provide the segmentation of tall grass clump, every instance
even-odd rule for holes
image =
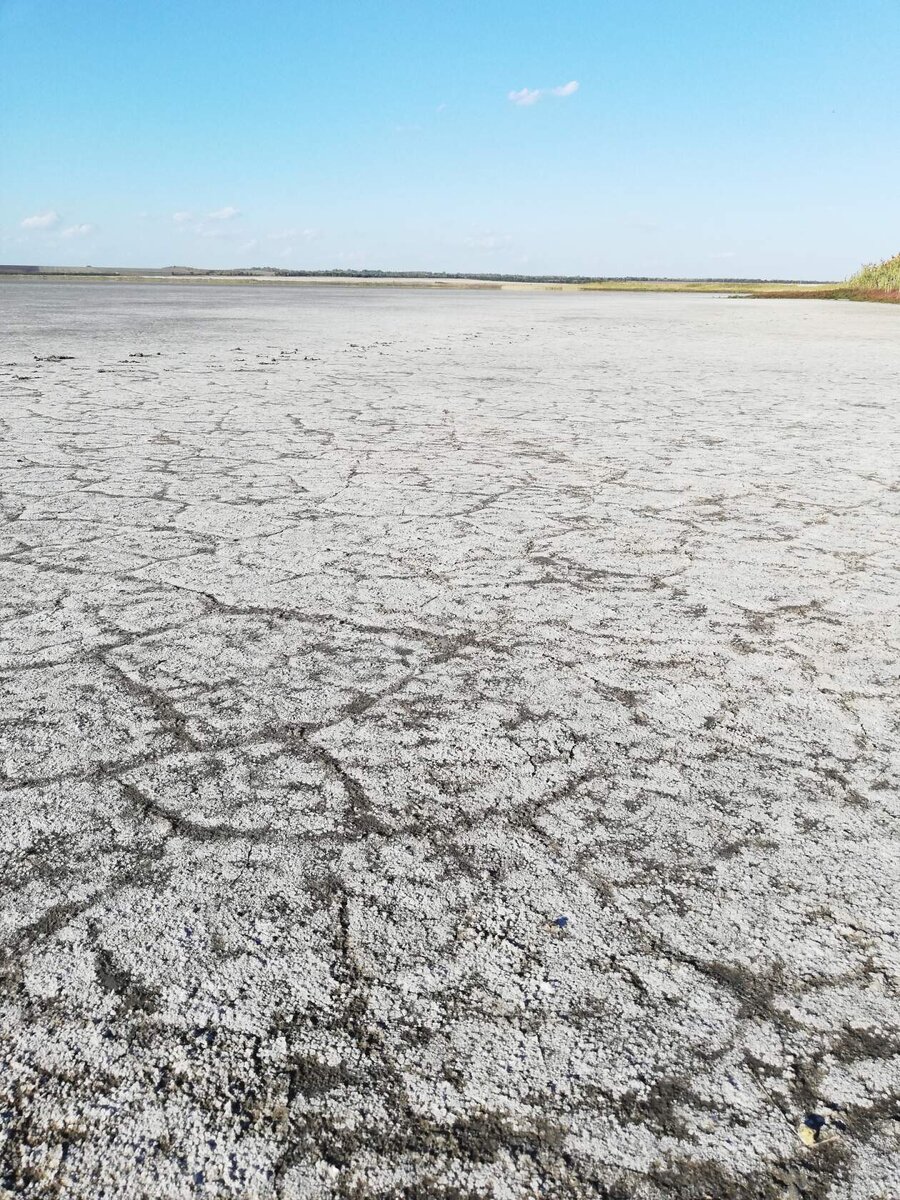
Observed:
[[[864,290],[894,292],[900,293],[900,253],[878,264],[867,264],[849,279],[848,284],[850,288]]]

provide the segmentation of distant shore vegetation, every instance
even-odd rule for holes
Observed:
[[[863,290],[872,290],[893,293],[900,299],[900,252],[892,257],[876,264],[868,264],[861,268],[848,282],[849,286]]]
[[[838,299],[900,304],[900,253],[879,263],[866,264],[846,281],[817,288],[806,288],[802,290],[785,289],[759,290],[756,295],[771,298],[799,297],[813,299]]]
[[[359,286],[370,285],[502,288],[535,287],[540,289],[583,291],[722,292],[736,295],[783,299],[837,299],[900,303],[900,253],[879,263],[867,264],[844,282],[739,278],[693,278],[609,277],[357,269],[299,269],[264,267],[209,269],[186,266],[147,268],[58,267],[31,265],[0,265],[0,276],[88,278],[137,282],[159,280],[189,280],[226,283],[255,282],[333,282]]]
[[[724,287],[732,286],[827,285],[822,281],[807,281],[715,276],[683,278],[664,278],[649,276],[625,276],[616,277],[556,274],[552,275],[442,271],[332,268],[310,269],[259,266],[228,268],[202,268],[180,265],[158,268],[93,267],[27,265],[0,265],[0,274],[53,276],[179,278],[280,279],[358,281],[407,281],[553,285],[608,288],[622,285],[632,288],[654,289]]]

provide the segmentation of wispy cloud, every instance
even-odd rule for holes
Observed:
[[[527,106],[535,104],[541,97],[543,93],[541,89],[532,89],[524,88],[518,91],[510,91],[507,98],[514,104],[520,106]]]
[[[51,210],[46,212],[32,215],[25,218],[21,221],[21,228],[28,230],[44,230],[54,228],[60,221],[60,215],[55,211]]]
[[[303,229],[288,229],[267,235],[270,241],[283,241],[310,240],[316,238],[320,232],[316,229],[312,228],[307,228]]]
[[[512,242],[512,237],[507,234],[488,233],[469,236],[463,239],[463,244],[470,249],[476,249],[491,252],[507,248]]]
[[[61,231],[60,236],[64,238],[73,238],[86,236],[94,232],[95,226],[89,223],[82,223],[68,227]]]
[[[205,238],[217,238],[238,237],[242,235],[237,231],[229,228],[229,223],[242,214],[235,206],[227,206],[201,215],[189,210],[176,211],[172,215],[172,219],[182,233],[192,233]]]
[[[518,106],[530,106],[535,104],[545,96],[554,96],[560,98],[569,97],[579,90],[579,83],[576,79],[562,85],[544,89],[534,89],[524,88],[508,92],[507,97],[509,101]]]

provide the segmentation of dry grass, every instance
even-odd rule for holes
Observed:
[[[579,291],[631,291],[697,293],[726,293],[730,295],[745,295],[752,296],[773,294],[795,296],[811,294],[827,289],[833,285],[817,283],[800,283],[767,281],[717,280],[622,280],[610,279],[600,281],[571,285]]]
[[[900,254],[877,264],[867,264],[843,283],[823,287],[763,289],[754,292],[758,296],[774,298],[841,299],[846,300],[885,303],[900,303]]]
[[[863,267],[847,282],[852,289],[884,293],[894,293],[900,301],[900,253],[878,264],[868,264]]]
[[[852,287],[848,284],[836,284],[832,286],[806,289],[759,290],[753,294],[759,298],[790,299],[819,299],[861,301],[885,303],[900,303],[900,292],[892,292],[871,288]]]

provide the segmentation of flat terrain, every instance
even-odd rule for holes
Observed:
[[[0,1194],[11,1197],[490,1200],[895,1200],[900,1194],[898,681],[900,313],[890,307],[699,296],[19,283],[1,284],[0,823],[2,896],[0,1022]]]
[[[872,292],[863,297],[853,294],[846,284],[822,282],[689,279],[628,279],[568,280],[463,276],[417,277],[398,275],[353,276],[349,274],[301,275],[276,275],[259,268],[255,274],[230,274],[226,271],[203,272],[194,268],[165,268],[145,271],[135,268],[89,268],[43,267],[21,268],[0,266],[0,280],[39,282],[48,284],[123,283],[187,286],[315,287],[451,289],[560,292],[601,291],[710,293],[762,296],[770,298],[878,298]]]

